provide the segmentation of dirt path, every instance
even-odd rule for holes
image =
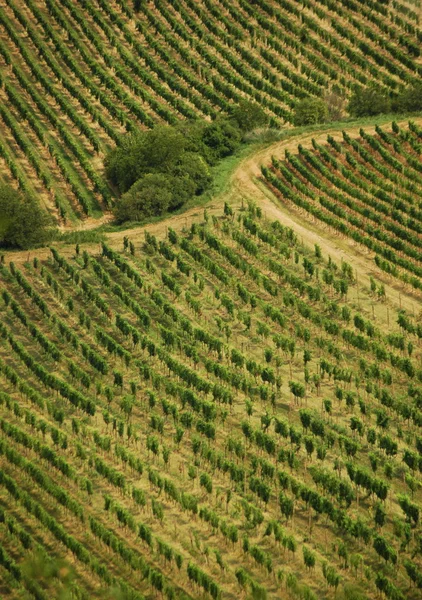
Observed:
[[[305,212],[288,204],[284,204],[263,184],[259,180],[261,165],[270,164],[272,154],[283,159],[285,150],[296,152],[299,143],[306,147],[312,147],[312,139],[321,144],[325,143],[328,133],[336,140],[342,140],[342,131],[333,131],[303,135],[273,144],[244,160],[233,175],[230,197],[254,200],[261,208],[268,218],[278,220],[284,225],[293,229],[303,243],[311,247],[317,244],[321,247],[323,254],[328,254],[339,263],[342,258],[352,265],[358,279],[360,287],[364,286],[369,287],[369,277],[372,276],[384,284],[389,303],[397,307],[405,308],[411,312],[418,313],[422,308],[422,297],[419,292],[387,275],[376,266],[373,259],[374,253],[345,236],[333,231],[324,224]],[[348,128],[344,127],[345,131],[352,136],[358,137],[360,128],[356,127]],[[375,126],[363,127],[367,133],[375,133]],[[415,122],[420,125],[422,121],[419,117]],[[406,125],[406,121],[398,123]]]
[[[359,245],[351,239],[329,230],[328,227],[311,216],[281,203],[259,180],[261,165],[269,164],[272,156],[284,157],[285,150],[296,152],[299,143],[307,147],[312,147],[312,138],[322,144],[326,142],[328,133],[335,139],[342,140],[342,129],[302,135],[271,144],[243,160],[234,171],[228,190],[211,201],[207,208],[209,214],[221,214],[222,206],[226,200],[233,206],[239,206],[243,200],[252,200],[258,204],[268,218],[278,220],[287,227],[291,227],[305,244],[312,247],[316,244],[320,246],[324,255],[331,255],[338,263],[343,259],[353,266],[360,286],[369,287],[369,277],[372,276],[384,284],[390,305],[405,308],[411,312],[418,312],[421,307],[421,295],[411,288],[405,289],[405,285],[390,277],[376,266],[373,259],[374,254],[365,247]],[[203,208],[196,208],[162,222],[125,232],[108,234],[109,241],[114,245],[121,245],[124,234],[136,243],[146,230],[159,237],[164,236],[168,226],[176,230],[180,230],[194,221],[203,221]],[[358,138],[360,127],[343,128],[350,135]],[[367,133],[375,133],[375,126],[363,127]],[[414,120],[422,125],[422,118]],[[406,125],[408,121],[403,121],[401,125]]]
[[[225,200],[234,207],[239,206],[243,200],[252,200],[260,206],[267,217],[276,220],[293,229],[303,243],[311,247],[318,243],[324,255],[330,255],[338,262],[343,258],[354,267],[360,286],[369,286],[369,276],[373,276],[384,283],[389,304],[402,307],[412,312],[419,311],[421,306],[421,295],[390,277],[376,267],[373,258],[373,253],[358,245],[352,240],[330,230],[323,224],[312,217],[280,202],[259,180],[261,165],[270,163],[272,154],[283,158],[285,150],[296,152],[299,143],[306,147],[312,147],[312,139],[325,144],[328,133],[336,140],[341,140],[343,129],[352,136],[359,137],[359,127],[345,127],[341,129],[300,135],[271,144],[242,160],[233,173],[227,189],[221,194],[212,199],[206,208],[209,215],[220,214]],[[159,237],[165,237],[168,226],[179,231],[196,221],[203,221],[204,207],[197,207],[159,222],[119,232],[106,233],[108,243],[115,248],[121,248],[124,236],[138,245],[142,241],[146,231]],[[49,250],[44,248],[36,251],[9,254],[6,258],[17,263],[26,261],[36,255],[40,258],[49,256]],[[91,220],[83,224],[78,230],[88,230],[98,226],[98,220]],[[75,252],[73,246],[64,246],[61,250],[64,255],[71,255]],[[375,131],[375,126],[365,126],[364,130],[369,134]],[[104,223],[112,219],[107,213],[102,219]],[[422,118],[415,118],[415,122],[422,125]],[[88,245],[87,249],[95,250],[97,246]]]

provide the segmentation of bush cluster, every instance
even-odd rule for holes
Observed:
[[[406,88],[395,97],[391,98],[383,91],[377,87],[371,86],[355,90],[350,99],[348,107],[348,112],[353,116],[360,117],[371,116],[393,112],[398,113],[417,112],[422,110],[422,83],[417,83]]]
[[[220,160],[232,154],[239,146],[245,133],[266,123],[266,115],[258,105],[248,102],[234,106],[228,117],[221,117],[212,122],[198,120],[181,122],[173,126],[157,126],[150,130],[133,132],[125,137],[120,145],[113,150],[105,160],[106,176],[119,192],[120,198],[116,205],[115,214],[118,221],[139,221],[149,217],[173,211],[181,207],[193,196],[202,194],[210,185],[212,180],[210,168]]]
[[[374,116],[380,114],[417,112],[422,110],[422,83],[417,83],[406,88],[395,97],[391,97],[382,89],[374,85],[356,88],[352,94],[347,105],[347,111],[351,117],[359,117]],[[305,98],[296,103],[293,122],[296,127],[340,120],[344,117],[343,104],[346,99],[336,92],[332,91],[327,93],[324,98]]]
[[[7,184],[0,184],[0,246],[4,248],[12,248],[25,249],[46,244],[51,238],[53,234],[52,223],[50,216],[40,205],[36,199],[30,196],[24,194]]]

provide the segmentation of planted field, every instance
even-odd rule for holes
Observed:
[[[418,598],[422,584],[420,512],[420,473],[422,469],[422,415],[421,326],[416,316],[373,305],[382,287],[357,289],[352,267],[301,245],[291,230],[265,220],[252,204],[234,213],[226,204],[224,216],[209,218],[180,235],[170,228],[162,241],[148,234],[143,244],[128,242],[119,252],[104,244],[100,252],[79,251],[70,259],[53,249],[50,258],[22,266],[2,265],[0,392],[0,596],[48,598],[71,584],[74,597],[175,598],[332,598],[359,588],[365,597]],[[62,559],[56,579],[30,570],[34,556]]]
[[[113,205],[114,193],[103,177],[103,157],[124,132],[140,127],[150,128],[157,123],[173,123],[182,118],[213,118],[244,98],[252,99],[264,107],[273,128],[291,121],[295,104],[302,98],[323,96],[329,88],[348,97],[356,85],[365,86],[374,81],[387,95],[419,80],[421,73],[420,56],[419,3],[360,1],[339,2],[318,0],[267,2],[189,0],[141,2],[139,12],[133,12],[134,3],[124,0],[107,1],[103,0],[2,0],[0,15],[2,31],[0,42],[1,79],[0,116],[3,127],[0,137],[1,173],[9,180],[15,180],[26,193],[40,197],[47,209],[60,218],[71,222],[88,215],[96,217]]]
[[[421,289],[422,263],[422,164],[420,159],[422,148],[422,129],[410,121],[409,127],[400,128],[393,122],[391,133],[377,126],[375,135],[367,134],[361,129],[359,138],[353,138],[343,131],[343,140],[339,142],[329,135],[324,146],[313,141],[313,149],[308,149],[299,145],[297,155],[286,151],[285,157],[273,157],[272,166],[262,168],[263,178],[280,199],[317,218],[334,230],[351,238],[375,253],[375,261],[378,267],[416,289]]]

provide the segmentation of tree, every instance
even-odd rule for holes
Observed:
[[[121,193],[127,192],[136,181],[148,173],[157,172],[171,172],[184,153],[186,144],[184,135],[171,126],[156,126],[150,131],[136,131],[122,138],[120,146],[112,151],[105,160],[106,174],[112,183],[118,188]]]
[[[52,237],[54,231],[52,227],[52,221],[49,215],[39,204],[34,198],[24,195],[19,191],[9,185],[0,183],[0,246],[5,247],[27,249],[32,247],[46,244]]]
[[[111,182],[123,196],[116,208],[116,216],[119,221],[136,220],[150,216],[160,215],[167,210],[173,210],[181,206],[194,195],[203,193],[211,183],[211,175],[207,162],[214,163],[220,158],[231,153],[240,141],[240,130],[227,119],[221,119],[211,124],[199,121],[186,122],[177,126],[158,126],[149,131],[135,131],[121,139],[121,144],[108,155],[105,161],[106,175]],[[161,180],[151,179],[151,175],[159,178],[161,174]]]
[[[411,86],[406,88],[398,97],[393,103],[393,108],[395,111],[406,112],[414,112],[422,110],[422,85],[419,81]]]
[[[328,114],[326,105],[324,101],[318,98],[306,98],[296,103],[293,121],[295,126],[311,125],[325,122]]]
[[[121,199],[117,204],[115,212],[116,217],[119,222],[128,221],[138,221],[147,217],[160,215],[167,211],[171,204],[173,198],[172,185],[172,178],[162,174],[156,174],[150,173],[139,179]]]
[[[370,86],[369,87],[357,89],[353,92],[348,105],[348,112],[353,116],[359,117],[366,116],[370,116],[389,112],[391,108],[390,100],[378,87]]]
[[[202,194],[209,186],[212,179],[209,167],[204,158],[197,152],[194,152],[184,152],[180,157],[173,170],[173,174],[180,177],[188,177],[193,183],[195,187],[194,192],[196,194]]]
[[[168,210],[172,211],[182,206],[195,195],[197,187],[193,179],[189,175],[185,174],[186,175],[172,176],[168,175],[168,181],[171,191],[171,198]]]
[[[208,163],[214,164],[220,159],[230,155],[234,152],[239,145],[241,140],[241,133],[238,127],[232,122],[227,119],[218,119],[205,127],[202,138],[204,144],[206,148],[206,152],[205,157]]]
[[[232,118],[237,124],[241,131],[248,132],[260,127],[264,127],[268,122],[268,118],[261,106],[257,103],[245,100],[241,100],[238,104],[233,107],[229,113]]]

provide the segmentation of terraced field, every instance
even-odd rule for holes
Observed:
[[[330,598],[358,588],[366,597],[419,598],[421,538],[419,515],[421,454],[421,326],[416,315],[383,308],[381,286],[357,289],[352,266],[301,245],[292,230],[266,220],[252,204],[234,212],[227,204],[223,215],[206,218],[180,235],[169,227],[165,240],[147,234],[143,243],[126,240],[120,253],[104,243],[100,253],[79,250],[68,259],[54,249],[49,259],[19,266],[2,264],[1,344],[0,595],[9,598],[48,598],[71,584],[73,597],[175,598],[230,598],[247,597]],[[56,579],[34,569],[33,560],[44,561],[48,555],[63,560]]]
[[[134,12],[133,3],[126,0],[107,2],[103,0],[0,0],[0,58],[2,69],[0,104],[2,127],[0,138],[1,171],[6,180],[15,181],[26,193],[39,197],[48,209],[62,221],[76,223],[88,215],[99,217],[114,204],[114,192],[103,177],[103,158],[108,149],[119,142],[121,134],[139,127],[149,128],[158,123],[173,123],[179,119],[213,118],[243,98],[253,99],[265,109],[273,127],[280,127],[291,121],[294,107],[300,98],[323,96],[329,88],[347,96],[355,86],[376,82],[379,89],[394,94],[406,85],[419,80],[421,75],[420,48],[422,37],[419,27],[420,3],[347,0],[341,3],[330,0],[234,1],[189,0],[141,2],[139,12]]]

